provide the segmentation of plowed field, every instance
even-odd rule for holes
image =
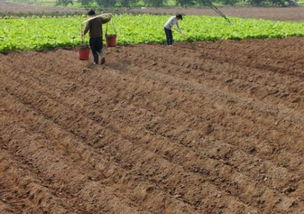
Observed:
[[[242,213],[246,214],[267,213],[304,213],[304,164],[304,117],[304,68],[304,38],[186,43],[180,43],[171,48],[159,45],[143,45],[116,47],[107,50],[107,64],[93,66],[77,59],[77,52],[70,50],[58,50],[50,52],[33,52],[11,53],[0,57],[0,213],[51,213],[55,214],[76,213],[88,214],[183,213],[209,213]]]
[[[85,14],[86,12],[84,9],[72,8],[56,6],[49,7],[36,5],[31,4],[23,3],[10,2],[5,0],[0,0],[0,15],[5,15],[22,14],[26,15],[33,14],[37,15],[42,14],[54,14],[58,15],[75,14],[81,14],[81,13]]]
[[[304,20],[304,9],[303,5],[298,7],[284,7],[282,8],[268,7],[262,8],[264,7],[225,7],[219,8],[225,15],[230,16],[248,18],[256,18],[286,21],[286,20],[293,21],[300,21]],[[175,14],[180,13],[188,15],[202,15],[213,16],[217,16],[219,15],[212,10],[207,8],[149,8],[141,9],[137,8],[133,8],[129,10],[132,12],[139,13],[162,14]]]

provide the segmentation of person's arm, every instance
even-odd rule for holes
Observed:
[[[85,30],[84,28],[83,36],[86,35],[87,31],[88,32],[90,28],[90,22],[87,22],[86,25]]]
[[[179,25],[178,21],[177,20],[176,24],[178,32],[182,33],[182,30]]]

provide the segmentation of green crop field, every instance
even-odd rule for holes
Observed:
[[[80,25],[87,17],[64,17],[52,18],[48,17],[42,18],[37,17],[13,19],[8,17],[0,19],[0,51],[23,50],[33,50],[50,49],[58,47],[74,47],[81,44],[80,31]],[[219,17],[193,16],[186,16],[180,24],[185,34],[181,35],[174,33],[175,41],[190,41],[233,39],[260,38],[272,38],[277,37],[281,38],[291,36],[304,36],[304,24],[299,22],[284,22],[249,19],[231,18],[231,24]],[[113,22],[117,32],[119,44],[154,43],[163,43],[165,40],[163,29],[163,25],[169,16],[138,15],[134,16],[130,15],[119,15],[113,17]],[[109,24],[109,33],[113,33],[113,29]]]

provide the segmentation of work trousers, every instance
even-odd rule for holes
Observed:
[[[164,28],[165,33],[166,35],[167,45],[172,45],[173,43],[173,37],[172,30],[170,30],[166,28]]]
[[[102,37],[97,37],[95,38],[90,38],[90,48],[91,48],[94,59],[94,61],[97,65],[98,64],[99,56],[102,56],[102,52],[103,46]]]

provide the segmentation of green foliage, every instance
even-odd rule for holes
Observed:
[[[195,1],[193,0],[176,0],[176,5],[183,6],[188,6],[195,5]]]
[[[166,0],[143,0],[144,4],[147,6],[159,7],[165,5]]]
[[[120,5],[123,7],[127,7],[137,4],[135,3],[139,1],[135,0],[119,0]]]
[[[0,51],[25,50],[33,50],[50,49],[58,47],[74,47],[81,44],[80,31],[80,25],[85,19],[85,17],[45,18],[34,17],[32,18],[25,18],[11,19],[13,18],[0,19]],[[196,16],[186,16],[180,24],[185,34],[183,35],[174,32],[174,37],[175,41],[186,41],[190,42],[203,40],[210,41],[227,39],[266,38],[282,38],[290,36],[304,36],[304,23],[296,22],[285,22],[235,18],[230,18],[232,23],[230,24],[222,18],[218,17]],[[165,43],[165,36],[163,30],[163,25],[170,16],[163,16],[141,15],[134,16],[130,15],[114,16],[113,20],[116,27],[119,44],[154,43]],[[88,36],[85,40],[88,41]]]
[[[61,5],[66,6],[70,4],[73,4],[73,1],[71,0],[57,0],[56,3],[56,5]]]
[[[240,1],[236,0],[223,0],[220,2],[224,4],[222,5],[231,5],[232,6],[238,3]]]
[[[94,0],[78,0],[79,3],[81,3],[81,5],[86,6],[88,6],[94,2]]]
[[[247,0],[248,4],[255,6],[278,6],[283,7],[290,6],[294,6],[296,5],[295,1],[287,0]]]
[[[116,3],[116,0],[95,0],[96,3],[100,6],[108,8],[109,7],[114,7]]]

